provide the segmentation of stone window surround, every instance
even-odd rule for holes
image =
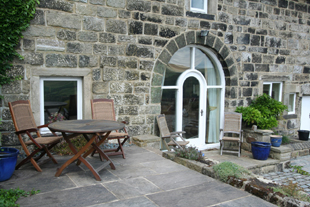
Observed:
[[[82,106],[82,115],[83,119],[91,119],[91,110],[90,101],[92,97],[92,69],[87,69],[57,68],[31,68],[30,71],[31,76],[30,85],[31,89],[30,100],[34,117],[36,123],[40,123],[40,98],[38,97],[40,94],[40,78],[43,77],[82,77],[82,101],[83,99]]]
[[[191,1],[193,0],[186,0],[187,2],[185,3],[187,3],[185,7],[187,11],[191,11],[196,13],[200,13],[215,14],[213,15],[217,14],[218,4],[218,0],[204,0],[207,1],[207,12],[204,12],[196,10],[191,9]]]

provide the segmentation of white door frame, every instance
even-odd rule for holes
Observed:
[[[310,96],[302,96],[301,111],[300,129],[301,130],[310,130],[310,106],[309,108],[310,100]]]
[[[200,138],[205,136],[205,131],[207,130],[204,130],[206,125],[206,101],[205,101],[207,96],[206,91],[206,86],[207,84],[205,79],[202,74],[198,70],[194,69],[189,69],[182,73],[179,77],[177,81],[177,86],[179,90],[177,90],[176,95],[177,93],[176,115],[176,131],[182,131],[183,129],[182,124],[183,126],[183,85],[187,78],[192,77],[196,78],[199,82],[200,89],[199,92],[199,120],[198,130],[199,128],[198,134],[198,138],[191,138],[186,141],[190,141],[190,145],[193,145],[199,148],[201,146],[205,145],[205,139]],[[203,111],[202,116],[200,112],[202,109]]]

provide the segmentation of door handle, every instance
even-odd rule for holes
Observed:
[[[203,111],[202,108],[200,114],[201,112],[201,116],[203,116]],[[310,118],[310,113],[309,116]]]

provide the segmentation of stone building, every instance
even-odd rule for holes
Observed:
[[[117,119],[127,121],[130,135],[157,134],[155,116],[164,113],[172,130],[185,130],[192,144],[203,147],[218,146],[218,132],[223,122],[223,111],[234,111],[237,106],[246,106],[259,94],[266,93],[286,104],[289,108],[279,126],[280,130],[294,136],[300,128],[310,129],[306,105],[310,103],[310,44],[310,0],[40,0],[35,16],[20,43],[18,50],[25,58],[15,61],[11,74],[20,75],[24,78],[2,87],[1,92],[3,96],[1,108],[2,126],[2,145],[18,145],[7,102],[29,98],[37,125],[48,122],[48,109],[44,107],[44,102],[50,101],[67,102],[60,112],[68,119],[80,118],[91,119],[90,99],[99,98],[113,98],[115,102]]]

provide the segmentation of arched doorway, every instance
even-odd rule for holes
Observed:
[[[164,80],[161,106],[162,113],[166,114],[166,118],[170,129],[177,131],[186,131],[185,138],[190,141],[190,145],[197,147],[199,149],[205,149],[219,146],[219,130],[222,125],[224,109],[225,80],[222,66],[219,60],[213,52],[205,47],[194,45],[189,45],[178,50],[171,58],[167,67]]]

